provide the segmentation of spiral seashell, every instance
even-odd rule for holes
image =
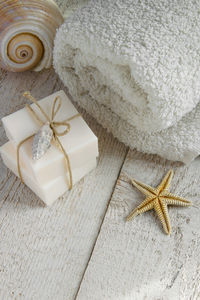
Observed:
[[[53,0],[0,0],[0,67],[9,71],[18,72],[29,70],[39,71],[45,68],[49,68],[52,63],[52,55],[54,39],[56,30],[64,21],[61,13],[58,7]]]

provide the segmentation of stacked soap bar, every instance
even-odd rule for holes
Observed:
[[[32,144],[33,138],[29,138],[20,148],[20,164],[23,180],[47,205],[50,205],[68,189],[67,176],[70,171],[66,169],[66,165],[63,153],[53,143],[42,158],[36,161],[32,159]],[[70,121],[70,131],[65,135],[59,137],[61,143],[69,157],[72,172],[73,184],[77,182],[89,172],[96,167],[96,163],[98,155],[98,142],[97,138],[80,115]],[[9,141],[0,148],[2,158],[7,167],[11,169],[19,177],[17,167],[17,146],[21,141],[34,134],[40,129],[38,123],[31,115],[26,108],[24,108],[2,119],[2,121]],[[60,122],[68,119],[78,114],[78,112],[63,91],[59,91],[43,99],[38,103],[50,117],[53,101],[59,95],[62,101],[62,105],[55,118],[55,121]],[[32,104],[31,106],[45,123],[44,117],[41,113],[36,105]]]

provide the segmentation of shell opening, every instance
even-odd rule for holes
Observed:
[[[45,68],[50,68],[52,64],[53,48],[56,30],[64,21],[61,13],[56,3],[52,0],[4,0],[0,0],[0,68],[14,72],[21,72],[31,69],[29,70],[39,71]]]
[[[28,33],[22,33],[13,37],[11,41],[9,43],[7,49],[7,53],[10,60],[17,64],[23,64],[23,70],[34,68],[40,61],[43,57],[44,49],[43,45],[39,38],[32,34]],[[28,63],[27,68],[24,65],[24,64]]]

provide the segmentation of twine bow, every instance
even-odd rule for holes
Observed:
[[[71,126],[69,122],[80,115],[81,114],[77,114],[66,120],[59,122],[54,120],[57,114],[61,107],[62,102],[60,97],[58,96],[55,98],[52,107],[51,114],[50,118],[48,115],[33,96],[29,92],[25,92],[23,95],[30,100],[37,106],[44,117],[46,121],[46,122],[44,122],[33,108],[27,104],[26,107],[31,115],[39,122],[41,126],[48,122],[49,125],[52,130],[53,134],[53,140],[58,149],[60,149],[64,156],[66,164],[66,173],[69,172],[69,182],[67,182],[69,189],[71,189],[73,185],[72,174],[72,172],[69,158],[59,139],[59,136],[63,136],[67,134],[70,130]],[[36,134],[33,134],[20,142],[17,147],[17,161],[18,173],[20,178],[23,183],[23,179],[21,171],[20,162],[20,156],[19,158],[20,150],[21,146],[28,140],[34,136]],[[60,127],[65,127],[65,129],[61,131],[56,130]],[[67,176],[66,174],[66,179],[68,179]]]

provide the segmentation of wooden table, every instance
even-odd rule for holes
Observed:
[[[196,159],[189,167],[167,161],[156,156],[144,155],[128,149],[109,134],[91,117],[82,110],[78,108],[91,128],[98,137],[100,154],[98,166],[95,170],[79,182],[72,190],[56,201],[52,207],[44,207],[37,197],[10,172],[1,162],[0,169],[0,299],[69,300],[75,299],[82,300],[133,300],[152,299],[177,300],[200,299],[200,217],[199,213],[200,193],[200,158]],[[172,236],[166,236],[163,232],[159,221],[154,212],[150,212],[136,218],[131,222],[127,223],[123,220],[130,210],[143,200],[143,196],[131,186],[129,177],[134,177],[151,185],[157,185],[165,173],[171,166],[175,170],[175,174],[171,190],[193,201],[196,207],[186,208],[174,208],[169,209],[172,225]],[[39,73],[29,72],[17,74],[0,71],[0,96],[1,105],[0,116],[2,117],[24,107],[26,100],[21,94],[28,89],[38,100],[60,89],[66,90],[52,68]],[[0,145],[6,142],[6,135],[0,123]]]

